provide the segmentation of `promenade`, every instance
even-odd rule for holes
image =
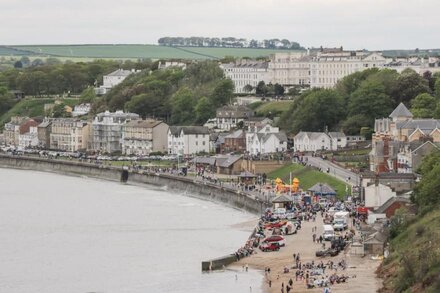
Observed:
[[[286,292],[286,286],[291,278],[293,280],[293,284],[291,292],[302,292],[319,293],[323,292],[324,288],[316,288],[308,289],[304,280],[300,280],[296,281],[295,273],[297,269],[291,269],[295,264],[293,254],[300,254],[301,263],[304,264],[314,261],[316,264],[322,261],[325,265],[330,260],[336,264],[342,260],[347,264],[347,268],[343,271],[340,267],[337,271],[329,269],[325,271],[325,275],[335,274],[349,276],[349,279],[344,283],[335,284],[330,286],[332,293],[338,292],[347,293],[372,293],[377,291],[381,286],[381,280],[376,277],[375,272],[381,261],[372,260],[367,257],[353,256],[349,255],[349,247],[345,251],[334,257],[329,257],[317,258],[314,253],[321,248],[321,244],[314,243],[311,236],[315,233],[319,236],[323,231],[323,223],[322,218],[318,213],[316,221],[302,221],[302,227],[297,234],[285,236],[286,242],[286,246],[275,252],[266,252],[256,249],[256,253],[232,265],[237,267],[238,270],[247,265],[252,268],[260,270],[264,273],[266,267],[271,269],[270,274],[265,274],[265,280],[263,286],[263,292],[276,293],[281,293],[282,284],[284,284],[284,292]],[[289,268],[289,273],[284,273],[284,267]],[[316,226],[318,232],[312,232],[312,229]],[[327,248],[331,244],[326,241]],[[271,281],[271,285],[269,288],[269,281]]]

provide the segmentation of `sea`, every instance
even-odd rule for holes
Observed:
[[[246,273],[240,268],[230,268],[219,272],[201,273],[201,261],[232,253],[244,244],[250,234],[250,228],[239,228],[241,223],[255,219],[254,215],[215,203],[153,186],[136,186],[84,177],[76,177],[41,172],[0,168],[0,292],[15,293],[41,292],[48,293],[143,292],[229,292],[261,292],[263,275],[260,271],[250,270]]]

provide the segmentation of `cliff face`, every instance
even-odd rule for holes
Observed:
[[[390,255],[378,269],[377,273],[379,277],[383,278],[383,288],[378,291],[382,293],[395,292],[440,292],[440,210],[437,209],[423,216],[404,221],[404,227],[400,227],[400,230],[396,237],[391,240],[390,247]]]

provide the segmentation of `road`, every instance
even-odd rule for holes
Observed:
[[[359,175],[355,173],[341,167],[329,161],[321,159],[320,157],[304,156],[304,159],[307,158],[307,164],[321,169],[325,172],[329,168],[329,174],[353,186],[359,185],[360,179]]]

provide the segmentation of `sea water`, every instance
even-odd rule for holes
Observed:
[[[208,201],[199,200],[194,198],[151,186],[140,187],[81,177],[72,177],[48,173],[0,168],[0,292],[14,293],[41,292],[203,292],[261,292],[262,274],[253,270],[248,272],[227,270],[223,272],[201,273],[201,261],[229,254],[244,244],[250,233],[249,229],[240,230],[232,225],[253,219],[252,215]]]

